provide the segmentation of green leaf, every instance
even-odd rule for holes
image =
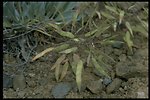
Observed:
[[[57,31],[60,35],[65,37],[74,38],[75,36],[70,32],[61,31]]]
[[[66,55],[64,53],[63,55],[59,57],[55,63],[51,68],[51,70],[52,70],[58,66],[60,66],[60,63],[65,59]]]
[[[131,35],[134,37],[131,26],[129,22],[126,22],[125,24],[128,29],[129,30]]]
[[[118,15],[120,14],[118,13],[116,8],[114,7],[109,6],[105,5],[105,8],[112,12],[113,12]]]
[[[85,37],[88,37],[96,33],[98,29],[95,29],[95,30],[88,32],[85,34]]]
[[[72,69],[74,73],[75,75],[76,73],[77,63],[78,63],[80,59],[79,55],[75,54],[73,54],[73,62],[71,63]]]
[[[116,18],[109,14],[103,11],[101,12],[102,16],[103,16],[109,19],[116,19]]]
[[[148,32],[145,28],[140,25],[135,25],[137,26],[133,26],[132,29],[134,32],[138,32],[142,33],[143,36],[148,37]]]
[[[64,78],[67,73],[68,68],[69,64],[68,61],[66,62],[65,63],[62,67],[63,67],[62,69],[61,78],[60,76],[60,81]]]
[[[79,60],[79,61],[77,65],[76,74],[76,82],[78,87],[79,93],[81,90],[81,86],[82,78],[82,74],[83,64],[82,60]]]
[[[130,37],[130,32],[129,34],[128,30],[123,38],[124,40],[127,44],[131,52],[132,52],[133,41],[132,41]]]
[[[101,25],[98,29],[98,31],[92,36],[95,37],[95,36],[98,37],[104,32],[111,27],[109,26],[102,26],[101,28]]]
[[[55,76],[57,83],[59,79],[60,69],[60,63],[58,63],[55,69]]]
[[[69,46],[69,44],[63,44],[59,46],[57,46],[54,50],[55,52],[59,52],[63,50],[68,48]]]
[[[79,48],[75,47],[72,47],[72,48],[64,50],[65,51],[58,52],[60,53],[64,53],[68,54],[69,53],[74,52]]]
[[[125,13],[124,11],[120,11],[119,20],[119,24],[121,24]]]
[[[92,57],[92,61],[94,66],[95,66],[96,70],[98,70],[98,72],[109,78],[111,77],[106,73],[106,72],[98,63],[94,57]]]

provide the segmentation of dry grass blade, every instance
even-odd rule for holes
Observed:
[[[47,53],[53,50],[55,48],[51,47],[49,48],[48,48],[43,51],[35,56],[32,60],[33,61],[34,61],[39,58],[46,54]]]
[[[60,69],[60,63],[58,63],[55,69],[55,76],[57,83],[59,79]]]
[[[120,11],[119,20],[119,24],[121,24],[125,13],[124,11]]]
[[[79,48],[75,47],[72,47],[72,48],[64,50],[65,51],[58,52],[60,53],[64,53],[68,54],[69,53],[74,52]]]
[[[114,19],[116,18],[111,15],[103,11],[102,10],[101,15],[109,19]]]
[[[113,25],[114,31],[115,33],[117,29],[117,23],[116,21]]]
[[[65,59],[66,55],[64,53],[63,55],[59,57],[55,63],[51,68],[52,71],[54,68],[55,68]]]
[[[89,66],[91,56],[91,52],[89,52],[89,54],[87,58],[87,62],[86,60],[87,63],[87,66]]]
[[[79,93],[81,90],[81,86],[82,78],[82,74],[83,64],[82,60],[80,60],[77,65],[76,74],[76,82],[78,87]]]
[[[148,37],[148,31],[146,31],[146,29],[140,25],[135,25],[137,26],[133,26],[132,29],[134,32],[138,32],[142,33],[143,36]]]
[[[92,57],[92,61],[95,67],[99,72],[100,73],[109,78],[111,77],[105,72],[105,71],[98,63],[94,57]]]
[[[40,29],[35,29],[35,30],[48,36],[51,37],[51,35],[44,31]]]
[[[65,63],[62,67],[63,67],[62,69],[61,78],[60,76],[60,81],[62,81],[62,80],[65,76],[67,73],[67,72],[69,65],[68,61],[66,62]]]
[[[112,12],[113,12],[118,15],[120,13],[118,13],[116,8],[114,7],[109,6],[105,5],[105,8]]]
[[[94,36],[98,37],[104,32],[111,27],[109,26],[105,26],[103,27],[99,27],[98,32],[95,33],[93,37],[96,37]]]
[[[131,26],[129,22],[126,22],[125,24],[128,29],[133,37],[134,37]]]
[[[130,37],[130,33],[127,31],[124,38],[123,38],[127,44],[131,52],[132,52],[133,41],[132,41]]]
[[[85,35],[85,37],[88,37],[94,34],[99,30],[97,29],[94,30],[89,32],[88,31]]]

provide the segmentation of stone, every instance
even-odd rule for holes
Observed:
[[[119,57],[119,60],[122,61],[126,61],[127,58],[125,54],[121,54]]]
[[[97,94],[102,91],[103,87],[104,87],[101,80],[102,79],[95,81],[89,81],[88,85],[87,83],[87,88],[93,93]]]
[[[59,83],[53,87],[51,92],[54,98],[64,98],[69,92],[72,88],[71,84],[67,82],[63,82]]]
[[[128,79],[129,78],[140,77],[144,77],[148,76],[148,68],[143,66],[142,64],[131,65],[127,64],[129,62],[123,62],[125,63],[120,62],[120,63],[116,65],[116,75],[120,77]]]
[[[9,88],[13,87],[13,81],[11,76],[4,74],[3,75],[3,88]]]
[[[107,85],[111,83],[113,81],[109,78],[105,77],[103,80],[103,84],[107,86]]]
[[[13,87],[15,90],[20,89],[18,90],[22,90],[26,87],[26,83],[25,78],[23,74],[17,74],[19,75],[15,75],[13,79]]]
[[[123,47],[123,43],[119,42],[116,42],[112,44],[112,47],[115,48],[119,49]]]
[[[118,78],[115,78],[112,83],[107,86],[106,88],[106,92],[109,94],[118,89],[119,89],[119,88],[121,84],[122,80]]]

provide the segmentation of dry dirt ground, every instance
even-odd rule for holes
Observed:
[[[111,57],[117,62],[111,64],[108,60],[107,62],[112,66],[111,75],[111,79],[107,79],[102,77],[95,72],[97,71],[94,71],[93,67],[86,67],[84,68],[84,72],[82,74],[82,80],[83,78],[81,91],[79,94],[75,81],[75,77],[70,68],[68,69],[66,77],[61,81],[63,82],[56,82],[54,72],[54,70],[50,70],[50,69],[57,59],[57,54],[54,54],[50,53],[41,58],[18,69],[14,66],[15,67],[7,67],[3,66],[3,98],[62,98],[117,98],[148,98],[148,87],[149,89],[148,80],[148,39],[144,38],[140,34],[136,34],[133,41],[136,46],[137,47],[133,47],[133,55],[131,54],[130,53],[126,45],[124,45],[120,48],[116,48],[111,46],[107,46],[99,47],[98,44],[95,44],[96,47]],[[42,51],[44,47],[40,46],[36,48],[36,51]]]

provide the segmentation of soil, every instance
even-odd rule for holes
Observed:
[[[55,62],[57,58],[57,54],[49,53],[50,54],[46,55],[40,59],[26,65],[17,69],[17,67],[3,67],[3,82],[4,86],[3,91],[3,97],[6,98],[54,98],[53,94],[52,96],[52,88],[61,82],[56,82],[55,78],[54,71],[50,69]],[[69,90],[65,95],[64,98],[148,98],[148,74],[144,75],[142,75],[143,73],[126,73],[129,74],[133,74],[126,78],[128,79],[124,79],[124,77],[120,77],[116,75],[116,71],[114,69],[111,73],[111,80],[113,82],[108,85],[100,84],[104,86],[100,87],[99,85],[95,88],[88,84],[89,85],[85,84],[93,80],[95,85],[98,80],[102,80],[104,79],[100,76],[99,76],[92,71],[91,67],[87,67],[84,69],[83,76],[83,84],[82,86],[86,88],[81,89],[80,93],[78,92],[77,87],[74,86],[74,89]],[[144,38],[143,38],[138,34],[136,34],[134,40],[135,45],[139,48],[134,48],[134,54],[132,55],[131,56],[126,45],[122,45],[124,46],[120,48],[115,48],[112,46],[105,46],[101,47],[100,46],[100,50],[104,52],[110,56],[115,59],[115,63],[111,65],[116,70],[115,66],[123,66],[127,65],[128,66],[132,64],[137,66],[139,65],[143,70],[147,70],[144,73],[148,73],[148,39]],[[61,81],[71,83],[75,82],[75,77],[71,70],[68,70],[66,77]],[[42,47],[40,46],[35,49],[39,52],[42,48],[46,48],[44,46]],[[121,81],[118,82],[120,83],[115,83],[116,78]],[[125,67],[125,69],[129,68],[131,67]],[[99,47],[96,43],[95,46]],[[18,86],[19,89],[15,88]],[[17,79],[14,78],[17,77]]]

